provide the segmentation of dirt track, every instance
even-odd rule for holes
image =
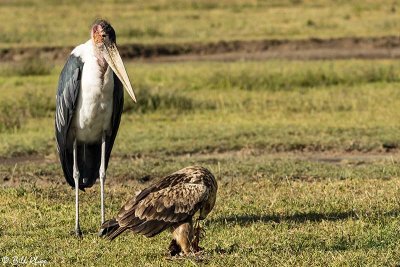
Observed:
[[[215,158],[219,159],[228,158],[256,157],[260,155],[267,155],[272,159],[279,159],[286,158],[336,164],[348,164],[349,162],[358,163],[356,164],[387,160],[399,162],[400,160],[400,156],[398,151],[382,152],[375,151],[370,153],[356,152],[336,152],[332,151],[322,152],[301,152],[297,151],[285,152],[272,152],[256,149],[243,149],[239,150],[222,152],[201,153],[178,155],[174,155],[175,158],[181,158],[194,157],[198,159]],[[12,166],[18,164],[31,164],[47,162],[48,163],[56,163],[59,161],[54,154],[50,156],[37,155],[19,156],[8,158],[0,158],[0,166]],[[127,159],[126,155],[113,156],[119,160]],[[142,157],[134,158],[127,157],[133,160],[142,159]],[[144,157],[152,158],[155,155],[148,155]]]
[[[264,40],[242,41],[222,41],[210,43],[157,44],[151,44],[147,45],[139,44],[126,44],[120,46],[120,52],[122,57],[131,59],[160,62],[161,61],[204,60],[240,60],[247,59],[254,60],[275,59],[279,58],[288,59],[310,60],[327,59],[361,58],[370,59],[400,58],[400,37],[394,36],[386,36],[388,37],[354,38],[317,39],[319,38],[300,40]],[[17,61],[38,56],[42,58],[53,60],[61,60],[65,59],[72,49],[72,47],[28,47],[24,48],[10,48],[0,49],[0,61]]]

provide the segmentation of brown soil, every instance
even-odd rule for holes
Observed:
[[[46,159],[45,158],[44,156],[34,155],[26,155],[24,156],[18,156],[7,158],[0,157],[0,165],[14,165],[20,163],[37,163],[42,162]]]
[[[126,44],[119,47],[121,55],[124,59],[132,59],[150,61],[156,61],[209,60],[239,60],[244,59],[259,60],[280,58],[287,59],[313,60],[320,59],[334,59],[357,58],[367,59],[400,58],[400,37],[394,36],[388,36],[384,37],[354,37],[342,38],[320,39],[316,38],[301,40],[263,40],[241,41],[223,41],[207,43],[158,44]],[[0,49],[0,61],[19,61],[27,58],[38,57],[53,60],[64,60],[73,48],[69,47],[27,47],[25,48],[6,48]]]
[[[244,149],[220,152],[200,153],[196,153],[171,156],[178,159],[187,158],[195,158],[199,160],[202,160],[210,158],[218,159],[229,158],[239,158],[252,157],[262,155],[267,155],[272,159],[293,159],[304,160],[337,164],[345,164],[354,162],[363,163],[368,163],[386,160],[400,162],[400,154],[396,151],[387,152],[377,151],[368,153],[355,151],[355,152],[334,151],[316,152],[301,152],[297,151],[289,152],[271,152],[260,149],[249,149]],[[18,164],[23,164],[56,163],[58,160],[55,155],[46,156],[36,155],[30,155],[26,156],[22,156],[6,158],[0,158],[0,165],[7,166],[12,166]],[[118,155],[113,156],[114,160],[122,160],[127,159],[127,155]],[[146,158],[151,158],[155,155],[147,155]],[[132,157],[131,160],[136,160],[136,157]]]
[[[279,159],[306,160],[304,161],[323,162],[329,164],[343,166],[354,165],[364,165],[373,164],[379,162],[393,162],[394,165],[400,162],[400,154],[393,152],[373,152],[369,153],[353,152],[291,152],[271,153],[264,150],[256,149],[244,149],[236,151],[230,151],[210,153],[192,154],[175,156],[175,160],[186,158],[194,159],[201,164],[211,160],[213,162],[219,159],[245,159],[249,157],[255,157],[263,155],[262,159],[269,158],[272,160]],[[57,164],[58,160],[55,155],[46,156],[32,155],[31,156],[15,157],[4,159],[0,159],[0,166],[5,167],[0,173],[0,186],[13,187],[23,184],[31,184],[42,187],[53,186],[66,186],[62,176],[61,167],[56,171],[42,167],[49,164]],[[107,181],[107,185],[112,187],[122,185],[133,185],[141,188],[143,183],[147,183],[157,177],[147,176],[138,179],[128,174],[120,174]],[[116,156],[111,159],[114,162],[135,161],[138,158],[128,158],[125,156]],[[36,166],[33,170],[31,169],[21,172],[26,166]],[[142,158],[137,160],[143,160]]]

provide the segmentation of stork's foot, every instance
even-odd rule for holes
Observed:
[[[75,235],[77,238],[81,238],[83,237],[82,230],[81,232],[80,228],[76,229],[75,228],[72,232],[71,230],[71,235]]]

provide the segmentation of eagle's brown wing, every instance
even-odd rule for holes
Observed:
[[[169,175],[163,178],[156,183],[149,187],[144,189],[127,203],[125,205],[121,210],[121,212],[128,203],[130,203],[133,205],[148,196],[150,193],[161,190],[168,187],[172,187],[178,184],[190,183],[191,177],[188,173],[188,172],[183,171],[187,168],[184,169]]]
[[[205,186],[201,184],[179,183],[171,187],[162,188],[161,190],[150,192],[138,201],[137,197],[124,205],[115,219],[118,223],[121,230],[125,229],[129,229],[137,233],[140,233],[149,237],[156,235],[167,228],[180,222],[190,220],[193,215],[201,208],[204,200],[208,198],[209,189]]]
[[[153,185],[143,190],[123,206],[116,217],[103,223],[101,228],[99,234],[112,240],[124,231],[129,229],[137,233],[140,233],[149,237],[156,235],[171,226],[179,224],[183,222],[190,221],[192,217],[198,210],[209,211],[214,204],[215,200],[216,187],[215,180],[211,173],[205,168],[197,166],[189,166],[163,178]],[[209,204],[211,199],[212,205]]]

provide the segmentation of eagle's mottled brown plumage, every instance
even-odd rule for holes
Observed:
[[[216,200],[217,184],[215,179],[211,172],[205,168],[197,166],[191,166],[180,170],[163,178],[153,185],[143,190],[124,205],[115,218],[105,222],[101,227],[100,234],[112,240],[122,233],[127,230],[142,234],[148,237],[154,236],[171,227],[173,231],[173,241],[171,246],[177,245],[178,252],[188,253],[195,250],[198,244],[194,244],[194,234],[192,222],[192,218],[195,213],[199,211],[199,219],[203,220],[213,208]]]

